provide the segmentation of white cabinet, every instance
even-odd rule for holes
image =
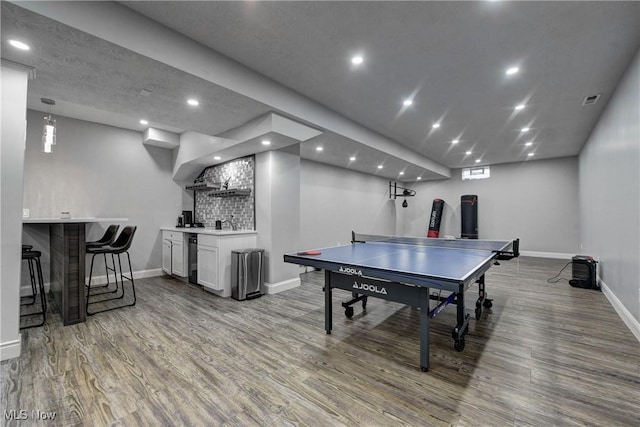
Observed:
[[[172,270],[171,269],[172,247],[172,241],[165,239],[161,242],[163,243],[162,252],[162,269],[166,274],[171,274]]]
[[[219,267],[218,248],[213,246],[205,245],[199,243],[198,246],[197,258],[198,266],[198,284],[202,285],[213,290],[217,290],[218,291],[223,289],[222,284],[219,279]]]
[[[202,233],[198,237],[198,283],[202,285],[207,290],[223,297],[230,297],[232,288],[231,279],[231,251],[239,249],[254,248],[256,245],[257,237],[255,232],[244,234],[228,234],[214,235]]]
[[[163,242],[162,267],[166,273],[175,275],[181,277],[186,277],[187,253],[185,242],[185,234],[181,232],[169,231],[162,231]]]

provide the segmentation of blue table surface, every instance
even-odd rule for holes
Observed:
[[[340,265],[391,271],[398,273],[440,278],[449,280],[462,281],[495,256],[494,251],[504,250],[510,243],[505,241],[475,241],[467,246],[480,245],[480,248],[459,247],[460,243],[448,245],[446,241],[441,241],[442,245],[428,246],[382,242],[369,242],[322,248],[320,255],[301,255],[297,253],[287,254],[297,259],[298,263],[304,265],[305,260],[333,263]]]

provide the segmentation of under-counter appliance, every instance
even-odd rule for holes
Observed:
[[[198,234],[188,234],[188,274],[189,282],[193,284],[198,284],[198,256],[197,258]]]

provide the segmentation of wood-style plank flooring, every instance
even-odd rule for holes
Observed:
[[[481,321],[471,320],[464,352],[455,352],[450,334],[455,321],[455,307],[450,307],[432,321],[430,372],[424,373],[419,370],[419,312],[415,308],[371,298],[364,314],[358,305],[353,319],[347,319],[339,303],[350,295],[337,289],[334,294],[334,329],[332,335],[325,335],[322,284],[323,272],[303,273],[300,288],[243,302],[215,297],[198,288],[166,276],[136,281],[138,305],[90,317],[86,323],[64,327],[51,306],[47,326],[23,331],[22,356],[2,363],[0,407],[3,411],[27,411],[28,419],[18,422],[3,412],[4,425],[117,426],[155,425],[232,426],[324,426],[555,425],[640,426],[640,345],[599,291],[571,288],[566,281],[555,284],[547,283],[567,262],[523,257],[492,268],[487,275],[487,295],[494,300],[493,309],[484,311]],[[55,419],[44,424],[36,420],[32,411],[55,412]],[[473,302],[467,307],[473,318]]]

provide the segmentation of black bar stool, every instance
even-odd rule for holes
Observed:
[[[135,226],[125,226],[122,230],[117,238],[112,244],[105,246],[87,247],[86,252],[92,255],[89,280],[87,285],[86,302],[86,315],[93,315],[102,312],[109,311],[129,306],[134,306],[136,302],[135,288],[130,257],[128,251],[131,246],[137,227]],[[117,285],[118,277],[116,270],[115,259],[117,259],[120,279],[122,286],[122,290],[121,294],[108,298],[101,298],[96,301],[95,297],[106,293],[104,292],[96,294],[91,291],[97,287],[91,287],[93,268],[95,256],[100,254],[111,254],[113,262],[114,272],[116,276],[116,292],[118,289]],[[125,295],[124,279],[128,279],[131,283],[133,299],[131,303],[113,306],[107,305],[107,307],[94,311],[89,310],[91,304],[96,304],[119,299],[123,299]],[[130,276],[128,277],[122,273],[121,256],[123,253],[127,255],[127,259],[129,264]],[[90,298],[94,298],[93,302]]]
[[[119,225],[111,224],[105,231],[104,235],[100,239],[93,241],[89,241],[84,244],[86,249],[101,247],[111,245],[115,241]],[[102,292],[105,293],[116,293],[118,290],[117,274],[115,268],[114,259],[112,255],[112,262],[113,268],[108,266],[106,253],[103,254],[106,274],[106,285],[96,286],[94,288],[108,288],[110,284],[109,275],[109,271],[113,271],[115,278],[116,276],[115,290]]]
[[[31,248],[22,250],[22,260],[26,260],[29,267],[30,277],[33,295],[25,297],[34,299],[31,303],[20,305],[31,305],[35,304],[37,294],[36,283],[38,284],[40,296],[40,311],[21,313],[19,317],[24,318],[34,316],[42,316],[42,322],[35,324],[21,326],[20,329],[27,329],[44,325],[46,321],[46,312],[47,308],[46,297],[44,289],[44,284],[40,260],[41,252],[32,250],[31,251],[32,245]]]
[[[23,257],[22,259],[27,261],[30,277],[30,281],[32,290],[32,294],[27,296],[21,297],[21,301],[20,305],[22,306],[33,305],[36,301],[37,292],[35,276],[33,267],[33,263],[27,259]],[[22,252],[29,251],[34,247],[31,245],[22,245]],[[25,300],[25,302],[22,301]]]

